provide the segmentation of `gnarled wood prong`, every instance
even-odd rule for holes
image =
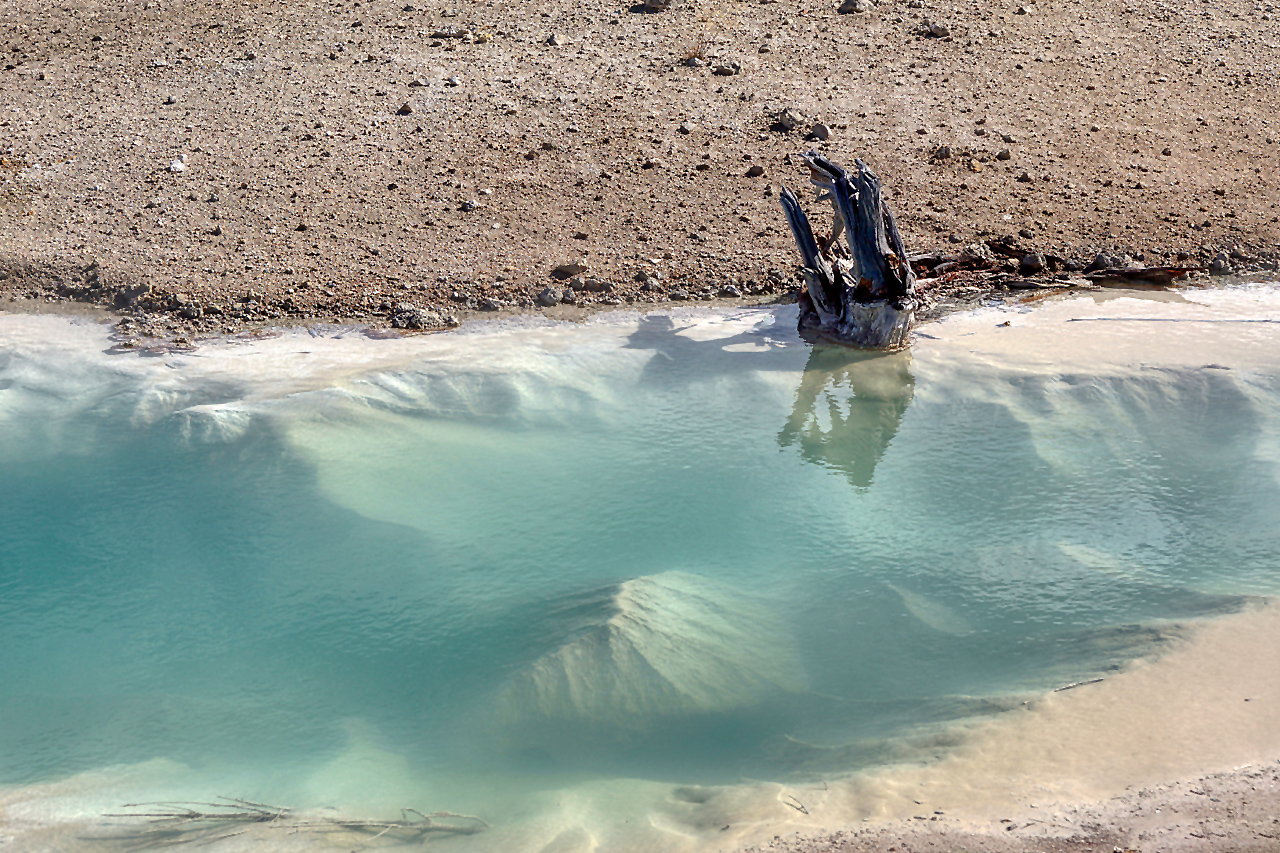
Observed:
[[[882,197],[880,180],[865,162],[857,160],[853,174],[812,150],[803,156],[810,172],[810,180],[820,192],[820,199],[830,199],[834,210],[832,241],[823,252],[794,194],[784,189],[781,203],[802,257],[812,310],[800,311],[801,330],[868,348],[896,348],[906,345],[915,310],[915,279],[896,223]],[[837,237],[844,233],[850,258],[845,262],[831,257]]]

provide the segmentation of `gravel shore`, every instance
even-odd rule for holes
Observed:
[[[748,848],[743,852],[782,851],[789,853],[920,853],[927,850],[1002,853],[1193,853],[1272,851],[1280,847],[1280,763],[1249,765],[1230,772],[1205,775],[1188,781],[1134,788],[1106,801],[1087,806],[1050,806],[1039,816],[1004,820],[977,827],[946,815],[929,813],[908,821],[880,824],[811,839],[782,841],[770,845]]]
[[[337,0],[240,4],[215,0],[53,4],[13,0],[0,15],[0,298],[87,302],[135,315],[124,331],[143,336],[224,333],[267,324],[333,320],[432,328],[476,310],[537,310],[557,300],[587,307],[722,298],[768,301],[794,290],[796,256],[776,198],[781,185],[806,185],[799,153],[813,146],[840,163],[862,157],[882,176],[912,252],[1007,237],[1027,249],[1087,263],[1100,249],[1126,253],[1141,263],[1207,266],[1219,254],[1236,270],[1275,268],[1280,225],[1275,159],[1280,151],[1280,11],[1252,0],[1105,0],[1099,3],[888,0],[842,15],[835,0],[677,0],[661,13],[599,0],[541,0],[516,6],[454,0]]]

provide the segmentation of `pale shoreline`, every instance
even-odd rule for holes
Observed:
[[[907,849],[936,844],[997,850],[1085,849],[1107,844],[1141,850],[1275,849],[1280,846],[1280,645],[1280,604],[1273,601],[1242,613],[1207,621],[1170,653],[1101,682],[1045,696],[976,728],[966,742],[934,764],[893,769],[830,785],[830,791],[808,791],[805,803],[815,823],[832,810],[853,818],[838,831],[803,831],[770,848],[797,851],[871,851],[902,843]]]

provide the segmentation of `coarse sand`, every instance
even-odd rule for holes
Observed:
[[[841,15],[836,0],[677,0],[658,14],[607,0],[540,0],[508,6],[491,0],[314,0],[254,2],[144,0],[127,4],[11,0],[0,18],[0,299],[87,302],[136,314],[122,331],[143,337],[235,332],[251,325],[340,320],[386,325],[409,308],[423,312],[408,324],[431,327],[475,310],[538,310],[539,293],[589,306],[728,298],[767,302],[795,291],[796,254],[776,200],[782,184],[809,191],[799,154],[812,146],[843,164],[862,157],[881,175],[912,252],[1007,237],[1026,249],[1086,262],[1104,248],[1149,264],[1206,265],[1221,252],[1235,269],[1276,267],[1280,12],[1256,0],[1104,0],[1095,3],[889,0]],[[585,266],[575,290],[552,275]]]

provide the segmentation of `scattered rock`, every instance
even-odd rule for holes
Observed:
[[[168,167],[169,171],[173,173],[180,173],[186,170],[185,155],[181,155],[178,159],[173,160]]]
[[[1022,258],[1019,265],[1019,274],[1023,276],[1031,276],[1036,275],[1044,271],[1046,266],[1046,262],[1044,256],[1039,253],[1031,253]]]
[[[998,151],[996,155],[996,159],[1002,161],[1007,161],[1011,159],[1011,153],[1009,149],[1003,149]]]
[[[561,303],[563,295],[563,291],[558,288],[548,287],[540,291],[535,298],[536,304],[542,307],[550,307]]]
[[[1210,275],[1219,276],[1232,274],[1233,270],[1228,255],[1225,253],[1220,252],[1215,257],[1210,264],[1208,270]]]
[[[568,38],[560,34],[553,33],[544,41],[547,45],[555,47],[568,45],[570,41]]]
[[[170,93],[166,98],[164,102],[167,105],[172,105],[177,104],[178,100],[176,96]]]
[[[675,301],[686,301],[690,299],[690,294],[685,290],[681,289],[677,289],[672,291],[669,295],[670,300]]]
[[[1133,258],[1125,254],[1098,252],[1091,263],[1084,267],[1083,272],[1090,272],[1107,269],[1122,269],[1133,266],[1135,263]]]
[[[764,167],[758,164],[750,166],[746,173],[746,177],[760,177],[764,175],[765,171]]]
[[[840,14],[865,13],[874,10],[874,4],[869,0],[844,0],[836,11]]]
[[[728,61],[717,64],[713,69],[713,74],[720,76],[732,76],[741,73],[741,65],[736,61]]]
[[[789,132],[802,125],[805,120],[803,115],[793,107],[788,107],[781,110],[775,117],[773,128],[782,132]]]
[[[924,37],[939,38],[949,38],[951,34],[949,29],[946,25],[932,21],[927,17],[922,20],[917,32]]]
[[[731,284],[720,287],[718,291],[718,296],[725,298],[737,298],[742,296],[742,292],[740,288],[732,284]]]
[[[689,67],[698,68],[705,67],[708,63],[701,57],[696,55],[687,58],[685,61],[685,65]]]
[[[811,128],[809,135],[813,138],[822,141],[829,140],[831,133],[830,129],[825,123],[814,123]]]
[[[503,303],[492,298],[484,298],[479,301],[479,310],[486,311],[497,311],[504,307]]]
[[[412,115],[415,111],[415,104],[411,101],[405,101],[397,110],[397,115]]]
[[[681,123],[678,128],[679,133],[687,135],[691,133],[696,129],[696,125],[686,121]]]
[[[588,268],[586,264],[579,262],[572,262],[559,265],[552,272],[553,277],[563,280],[569,279],[587,272]]]
[[[127,286],[119,288],[116,292],[112,300],[113,307],[119,310],[135,307],[140,299],[151,291],[150,285],[141,284],[131,287]],[[123,318],[127,320],[131,318]]]
[[[1028,173],[1024,171],[1017,177],[1017,181],[1023,183],[1030,183],[1033,181],[1032,177]]]
[[[569,286],[573,289],[578,291],[597,292],[607,292],[613,290],[613,285],[609,282],[601,279],[584,277],[579,275],[570,279]]]
[[[395,307],[391,320],[391,325],[395,328],[417,330],[445,325],[444,320],[435,312],[416,307],[409,303],[400,303]]]

